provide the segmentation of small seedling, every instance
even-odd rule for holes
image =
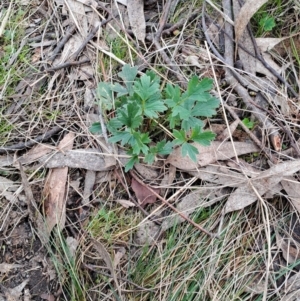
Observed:
[[[260,19],[259,22],[259,31],[258,29],[260,36],[263,33],[267,32],[272,30],[276,25],[274,17],[271,16],[264,13]]]
[[[211,132],[203,131],[204,122],[199,117],[213,117],[219,105],[219,100],[210,94],[213,84],[211,79],[205,78],[200,81],[197,76],[193,76],[188,83],[187,90],[182,93],[178,85],[167,84],[165,88],[161,90],[159,77],[153,71],[147,71],[142,77],[137,77],[138,72],[137,68],[125,65],[118,75],[124,84],[100,82],[96,93],[101,112],[109,112],[114,110],[115,116],[106,120],[107,129],[111,135],[109,141],[113,143],[119,142],[126,147],[131,158],[125,167],[125,171],[130,170],[139,160],[139,156],[143,155],[145,162],[151,164],[155,161],[156,156],[170,154],[175,146],[182,146],[182,156],[188,155],[195,162],[198,149],[190,143],[196,142],[202,145],[209,145],[216,135]],[[172,130],[172,136],[168,139],[157,135],[161,128]],[[94,123],[90,129],[93,133],[101,133],[102,129],[100,123]]]
[[[249,129],[251,130],[254,126],[255,124],[252,120],[251,122],[249,118],[244,118],[242,121],[245,126]]]

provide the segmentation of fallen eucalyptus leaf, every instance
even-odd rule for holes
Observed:
[[[197,143],[191,143],[198,149],[199,153],[196,157],[197,157],[197,163],[191,160],[188,156],[182,157],[181,152],[181,148],[175,149],[172,154],[171,153],[165,162],[175,166],[180,169],[185,170],[193,170],[200,166],[205,166],[211,163],[213,163],[219,160],[227,160],[235,156],[235,150],[236,152],[237,156],[259,151],[258,147],[252,143],[240,142],[234,142],[234,149],[231,142],[221,142],[213,141],[210,146],[203,146]]]

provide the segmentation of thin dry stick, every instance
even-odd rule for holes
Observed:
[[[173,205],[168,202],[151,188],[152,187],[147,186],[147,189],[154,195],[158,198],[166,205],[169,207],[180,216],[191,224],[198,229],[203,232],[210,236],[212,238],[219,238],[218,235],[210,232],[199,225],[185,215],[174,207]],[[131,176],[142,185],[145,185],[142,180],[139,179],[133,171],[130,171]]]
[[[45,69],[44,72],[52,72],[57,71],[61,69],[67,68],[73,66],[79,66],[90,62],[90,60],[88,59],[84,59],[86,60],[78,61],[66,62],[60,65]]]
[[[171,4],[172,4],[172,0],[168,0],[165,6],[164,7],[162,16],[159,22],[159,27],[156,33],[155,38],[158,41],[160,38],[164,28],[167,21],[170,10]]]
[[[47,140],[54,135],[58,133],[63,129],[62,125],[60,126],[56,126],[50,130],[43,134],[38,136],[35,138],[29,141],[24,142],[20,142],[16,144],[8,146],[0,147],[0,154],[3,154],[12,151],[20,150],[31,147],[36,144],[45,140]]]
[[[76,26],[74,25],[73,24],[65,35],[57,45],[53,52],[51,57],[49,59],[50,62],[53,62],[56,57],[61,50],[69,39],[71,38],[76,29]]]
[[[185,23],[190,21],[194,19],[200,14],[201,10],[199,9],[198,9],[193,13],[186,19],[187,18],[182,18],[181,20],[174,24],[170,27],[162,31],[162,35],[169,35],[174,31],[185,24]]]
[[[157,51],[160,53],[162,58],[168,67],[170,69],[180,82],[180,85],[184,88],[188,87],[187,86],[187,82],[185,78],[181,75],[181,71],[179,67],[173,62],[171,60],[162,48],[162,47],[159,42],[155,38],[153,39],[149,37],[146,37],[152,41]]]
[[[95,27],[93,29],[86,38],[82,44],[77,50],[71,57],[71,58],[75,60],[86,46],[89,42],[97,33],[100,28],[101,27],[113,19],[112,18],[111,16],[105,20],[100,23]]]
[[[254,103],[249,95],[248,91],[245,87],[249,88],[244,82],[244,80],[242,76],[232,68],[233,66],[229,64],[231,62],[231,58],[226,58],[228,57],[223,58],[218,51],[214,46],[206,32],[207,28],[205,23],[204,14],[205,5],[203,5],[203,13],[202,24],[207,41],[215,55],[226,65],[226,80],[240,96],[247,107],[255,116],[265,127],[267,129],[274,147],[276,149],[278,149],[278,142],[280,143],[281,139],[278,131],[268,117],[265,110],[262,110]],[[225,36],[225,41],[233,44],[233,37],[230,38],[229,34]],[[225,53],[225,55],[231,56],[231,54]],[[254,89],[251,87],[252,91]],[[254,90],[258,88],[255,87]]]

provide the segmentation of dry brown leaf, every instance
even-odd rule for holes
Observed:
[[[212,183],[214,184],[223,185],[227,187],[238,187],[243,183],[245,182],[244,177],[241,172],[234,171],[229,168],[225,166],[211,165],[208,166],[199,168],[195,171],[188,171],[189,174],[202,180],[206,182]],[[252,176],[255,174],[251,174]],[[250,174],[249,171],[248,174]]]
[[[235,20],[235,37],[237,43],[240,39],[248,23],[253,15],[258,11],[260,7],[268,1],[269,0],[247,0],[245,4],[242,7],[236,19]]]
[[[64,0],[65,7],[68,11],[68,16],[72,21],[72,23],[76,24],[77,28],[82,36],[76,34],[77,37],[82,41],[83,41],[83,37],[87,36],[89,32],[88,24],[88,20],[86,15],[85,12],[84,4],[81,3],[77,1],[71,0]],[[77,47],[76,49],[73,50],[77,50]],[[67,46],[63,47],[66,48],[66,47]]]
[[[56,299],[54,295],[50,294],[49,294],[43,293],[45,294],[41,294],[40,297],[42,299],[49,301],[55,301]]]
[[[122,258],[126,253],[126,249],[124,247],[120,247],[117,252],[118,253],[115,253],[113,264],[114,268],[116,269],[118,265],[119,265]]]
[[[281,301],[298,301],[300,298],[300,272],[297,273],[288,279],[286,281],[284,286],[282,286],[282,290],[284,291],[280,291],[280,295],[284,297],[281,298]]]
[[[84,189],[82,203],[83,205],[87,205],[89,203],[89,199],[93,191],[96,179],[96,173],[95,171],[87,170],[85,177]]]
[[[23,265],[17,264],[11,264],[5,263],[1,263],[0,266],[0,273],[7,273],[11,270],[16,268],[20,268],[24,266]]]
[[[191,216],[190,215],[201,207],[204,208],[211,206],[215,203],[221,200],[226,194],[226,190],[221,189],[218,187],[212,187],[208,188],[204,187],[200,191],[196,191],[189,194],[182,198],[176,205],[177,209],[181,212],[187,216]],[[185,221],[186,220],[178,215],[171,215],[164,220],[160,228],[164,231],[176,225]]]
[[[79,244],[78,240],[74,238],[69,236],[69,237],[66,238],[66,243],[68,247],[68,249],[70,256],[74,259],[75,257],[77,248]]]
[[[97,1],[93,0],[75,0],[87,6],[91,6],[95,8],[99,7],[98,6]]]
[[[243,66],[243,70],[245,71],[249,74],[251,74],[255,75],[256,73],[256,59],[240,47],[238,47],[238,51],[239,59],[242,62]],[[244,30],[239,40],[239,44],[241,45],[251,53],[255,54],[255,49],[250,35],[248,30]],[[240,11],[240,2],[238,1],[233,1],[232,4],[233,4],[233,8],[234,16],[238,15]]]
[[[18,185],[11,180],[4,177],[0,176],[0,193],[4,192],[5,191],[16,191],[16,190],[18,186]]]
[[[151,221],[147,221],[146,223],[143,223],[140,225],[139,226],[134,239],[135,243],[139,245],[150,245],[154,243],[155,243],[155,239],[160,230],[160,228],[158,225]]]
[[[119,199],[115,201],[120,204],[125,208],[134,207],[137,206],[132,202],[128,200],[123,199]]]
[[[291,238],[285,238],[282,236],[276,231],[276,242],[279,249],[281,249],[283,257],[289,264],[293,263],[299,259],[300,259],[300,250],[298,246],[297,247],[297,242],[293,241],[293,239]]]
[[[289,199],[300,214],[300,183],[294,179],[295,178],[291,176],[289,177],[285,177],[281,182],[283,189],[285,190],[289,197]]]
[[[200,166],[205,166],[211,163],[213,163],[219,160],[227,160],[235,156],[235,152],[233,146],[231,142],[221,142],[213,141],[210,146],[202,146],[196,142],[192,144],[198,149],[199,153],[197,156],[197,163],[193,162],[188,156],[182,157],[181,152],[181,148],[177,148],[167,159],[166,162],[175,166],[180,169],[185,170],[193,170]],[[252,143],[240,142],[234,142],[235,149],[238,156],[245,154],[259,151],[258,147]]]
[[[230,124],[229,127],[230,128],[225,128],[223,132],[219,135],[218,136],[216,139],[219,141],[223,141],[223,142],[227,140],[229,140],[230,136],[230,134],[232,135],[235,131],[237,128],[239,124],[239,120],[236,120]]]
[[[118,281],[115,271],[114,267],[113,262],[110,255],[103,244],[100,242],[94,239],[92,239],[92,241],[93,245],[102,258],[106,264],[112,276],[116,286],[120,299],[122,295],[120,287]]]
[[[113,40],[119,37],[121,32],[122,28],[120,28],[120,24],[121,24],[127,29],[129,26],[129,20],[127,11],[125,6],[121,5],[119,5],[114,1],[112,1],[110,7],[107,9],[110,9],[112,15],[117,16],[111,20],[106,26],[106,32],[108,40],[112,41]],[[101,47],[105,49],[107,48],[103,47]]]
[[[29,150],[27,153],[20,157],[18,161],[22,164],[28,164],[36,161],[40,158],[52,152],[53,152],[53,146],[45,144],[38,144]]]
[[[142,184],[137,181],[133,178],[132,179],[131,186],[135,194],[140,205],[143,207],[147,204],[155,203],[157,198],[148,188],[146,184]],[[152,188],[151,189],[157,193],[161,190],[150,187]]]
[[[143,179],[150,180],[157,179],[159,175],[159,174],[156,168],[152,166],[147,166],[143,164],[138,163],[134,165],[135,170],[136,169]]]
[[[10,16],[13,2],[11,1],[3,19],[1,20],[0,29],[0,37],[2,36]]]
[[[20,173],[21,175],[23,188],[25,192],[27,203],[27,209],[29,213],[29,217],[31,221],[35,226],[37,233],[38,236],[40,240],[44,245],[48,242],[49,238],[49,235],[45,225],[44,220],[41,214],[34,198],[33,193],[30,186],[26,175],[21,164],[19,164]]]
[[[160,195],[163,196],[167,193],[168,189],[163,186],[168,186],[172,184],[174,181],[176,177],[176,170],[177,170],[175,166],[171,165],[170,164],[169,168],[162,179],[160,184],[161,190]]]
[[[65,212],[66,208],[65,197],[65,191],[67,180],[68,171],[68,167],[64,167],[62,168],[57,168],[50,170],[45,184],[43,193],[45,200],[44,204],[45,208],[47,230],[49,234],[50,234],[55,225],[58,225],[59,229],[62,230],[65,224]],[[72,149],[75,136],[75,134],[70,132],[61,141],[58,146],[59,149],[68,150]]]
[[[4,156],[0,156],[0,167],[3,167],[12,165],[14,160],[12,156],[6,155],[2,155]]]
[[[284,177],[289,176],[300,170],[300,160],[296,160],[294,161],[281,163],[276,165],[254,177],[251,179],[245,179],[245,182],[240,185],[230,196],[227,201],[224,212],[227,213],[245,208],[246,207],[256,201],[258,198],[257,192],[261,197],[267,192],[272,190]],[[253,187],[255,188],[256,192],[254,190]]]
[[[4,294],[5,292],[6,301],[19,301],[23,290],[29,281],[29,279],[28,279],[24,281],[19,285],[13,288],[5,289],[3,290],[5,290]]]
[[[127,0],[127,7],[129,19],[130,24],[135,35],[137,39],[143,42],[144,42],[146,34],[146,24],[144,14],[144,1],[142,0]]]
[[[268,52],[271,50],[278,44],[284,40],[288,38],[289,37],[284,37],[282,38],[257,38],[255,39],[257,44],[257,46],[262,53],[264,52]]]

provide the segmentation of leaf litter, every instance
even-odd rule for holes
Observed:
[[[199,151],[196,164],[176,150],[167,158],[159,158],[163,163],[150,167],[143,165],[135,166],[144,181],[155,180],[156,186],[160,186],[160,194],[169,197],[179,189],[183,193],[181,197],[174,197],[177,209],[189,216],[201,208],[210,208],[219,202],[224,203],[224,212],[228,214],[233,211],[244,209],[261,197],[274,199],[284,191],[285,195],[299,212],[299,183],[295,174],[299,171],[297,157],[273,165],[269,163],[251,170],[250,166],[239,166],[240,157],[261,155],[263,149],[250,142],[227,141],[240,123],[237,118],[229,128],[219,135],[220,140],[212,143],[210,147],[204,148],[195,145]],[[36,162],[40,165],[33,168],[58,169],[58,174],[54,175],[52,185],[48,179],[45,190],[54,190],[50,198],[55,202],[59,199],[59,204],[52,205],[57,209],[46,209],[47,221],[51,228],[59,224],[63,228],[66,215],[64,202],[70,202],[66,188],[68,178],[73,170],[82,170],[80,174],[84,179],[77,177],[77,198],[80,192],[84,199],[75,201],[76,205],[99,202],[95,188],[97,183],[105,186],[107,182],[112,181],[110,170],[116,169],[122,160],[127,161],[126,153],[113,154],[104,149],[100,151],[98,147],[98,138],[89,137],[85,141],[75,138],[74,149],[70,150],[54,147],[52,143],[60,137],[55,136],[49,144],[43,143],[25,152],[15,153],[15,156],[5,155],[0,158],[0,167],[18,168],[17,161],[21,163],[24,169],[20,168],[30,216],[39,236],[43,234],[43,217],[40,213],[40,208],[35,199],[34,182],[28,182],[27,174]],[[64,44],[62,50],[52,63],[52,67],[58,67],[65,62],[71,62],[75,53],[82,45],[90,30],[100,22],[100,15],[96,14],[94,8],[99,9],[101,3],[93,1],[55,1],[61,8],[65,20],[56,32],[65,31],[67,24],[75,23],[77,32]],[[71,104],[71,108],[77,112],[80,102],[82,90],[86,92],[85,109],[93,112],[93,93],[90,93],[95,85],[93,77],[96,77],[95,69],[88,64],[66,72],[63,69],[55,72],[49,83],[48,99],[54,96],[52,92],[65,82],[77,88],[72,90],[73,97],[69,103],[67,98],[58,102],[57,108],[53,101],[50,105],[52,110],[61,110]],[[137,228],[135,242],[141,245],[157,245],[160,233],[184,222],[185,219],[173,213],[168,213],[167,216],[159,216],[163,221],[161,227],[155,222],[144,222]],[[147,44],[145,19],[141,17],[146,15],[147,4],[142,8],[142,1],[126,1],[127,9],[121,5],[124,15],[128,15],[136,39]],[[235,21],[236,39],[248,49],[249,36],[245,35],[248,22],[253,15],[266,1],[253,2],[249,0],[236,15]],[[255,78],[255,71],[265,75],[273,84],[264,79],[262,86],[276,87],[277,77],[249,55],[246,59],[240,48],[237,53],[244,64],[244,70],[253,74],[251,78]],[[138,183],[132,178],[132,189],[143,208],[152,210],[158,206],[160,201],[148,188],[151,185]],[[116,253],[114,262],[104,245],[96,248],[103,258],[112,275],[119,295],[121,296],[115,270],[122,265],[121,259],[126,261],[127,252]],[[280,39],[276,41],[257,41],[264,58],[278,73],[283,74],[290,65],[281,66],[278,60],[274,61],[274,56],[268,56],[271,46],[267,45],[283,41]],[[10,108],[10,112],[17,112],[29,95],[41,87],[45,82],[41,81],[29,89],[25,82],[30,82],[27,77],[20,86],[22,99]],[[1,192],[11,194],[6,199],[12,203],[18,194],[20,203],[22,198],[19,192],[15,193],[19,185],[3,176]],[[298,256],[289,245],[283,243],[286,239],[278,236],[277,242],[285,260],[291,263]],[[180,180],[193,176],[201,186],[196,192],[191,192],[186,188],[178,188]],[[113,197],[128,214],[135,205],[117,190],[113,192],[119,196]],[[53,52],[53,42],[49,43],[43,42],[35,45],[43,51],[37,53],[41,58],[45,54],[50,57]],[[89,57],[93,63],[95,44],[91,41],[88,48],[79,53],[79,58]],[[69,247],[76,254],[78,240],[67,235]],[[117,36],[124,33],[118,24],[122,18],[113,24],[111,20],[110,25],[116,29]],[[197,57],[197,66],[201,69],[207,62],[207,55],[205,60]],[[214,29],[214,43],[218,45],[217,26],[210,24]],[[287,98],[282,97],[276,104],[285,107]],[[54,299],[52,294],[40,294],[41,298]],[[170,163],[170,174],[164,172]],[[141,4],[136,11],[132,11],[137,3]],[[185,47],[187,52],[192,48],[188,43]],[[98,40],[99,44],[105,43],[104,39]],[[124,22],[125,28],[129,30],[128,23]],[[105,2],[104,7],[113,10]],[[113,14],[120,14],[120,10],[115,10]],[[268,99],[272,104],[275,96]],[[34,63],[39,64],[39,56]],[[66,88],[65,95],[71,92]],[[293,251],[296,255],[291,259]],[[30,78],[31,83],[36,81]],[[157,52],[165,50],[160,48]],[[61,77],[65,79],[59,82]],[[284,112],[289,113],[287,108]],[[112,52],[110,58],[114,57]],[[109,53],[109,48],[105,48]]]

